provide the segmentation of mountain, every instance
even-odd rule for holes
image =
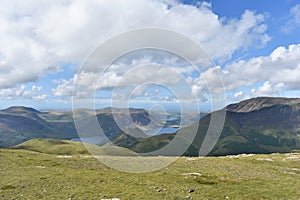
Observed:
[[[244,113],[262,109],[263,108],[270,107],[276,105],[289,105],[291,106],[296,105],[300,103],[300,98],[280,98],[262,97],[256,97],[258,98],[254,98],[242,101],[238,103],[232,104],[227,106],[226,109],[227,111],[236,112],[244,112]]]
[[[256,98],[244,101],[238,104],[233,104],[226,107],[226,121],[220,138],[217,144],[210,154],[219,155],[242,153],[264,153],[285,152],[289,152],[295,149],[300,149],[300,99],[294,98],[289,99],[287,98],[272,98],[262,97],[260,98]]]
[[[226,112],[226,118],[223,129],[218,141],[208,155],[223,155],[247,153],[263,153],[290,152],[296,149],[300,149],[300,99],[262,97],[247,100],[236,104],[228,105],[222,112]],[[150,152],[157,150],[169,143],[173,139],[176,134],[161,135],[150,138],[137,139],[129,136],[124,133],[113,139],[113,143],[120,146],[128,148],[140,153]],[[198,128],[196,136],[191,145],[183,155],[198,156],[201,145],[208,129],[212,114],[218,115],[221,111],[217,111],[203,117],[199,122],[183,129],[177,133],[182,138],[182,142],[188,142],[187,136],[196,128]]]
[[[68,140],[74,138],[79,138],[73,119],[73,112],[71,111],[50,110],[41,112],[32,108],[19,106],[15,106],[0,111],[0,147],[7,147],[16,145],[34,138],[47,138]],[[88,118],[96,113],[98,121],[107,137],[112,138],[118,136],[123,130],[128,131],[135,132],[135,134],[140,136],[144,133],[140,129],[150,128],[152,127],[147,127],[151,120],[147,111],[142,109],[129,109],[129,114],[126,114],[125,109],[117,109],[105,108],[94,111],[85,109],[75,111],[86,117],[86,127],[91,127]],[[151,123],[153,127],[156,124]]]
[[[33,138],[46,138],[67,139],[72,138],[77,136],[76,130],[73,122],[70,117],[61,121],[59,120],[51,120],[51,119],[61,115],[54,115],[50,113],[38,111],[32,108],[22,107],[11,107],[0,111],[0,147],[7,147],[15,145]]]
[[[2,110],[2,112],[13,114],[25,114],[29,113],[40,114],[41,112],[32,108],[28,107],[20,106],[13,106],[11,107],[10,107],[6,109]]]
[[[296,98],[282,98],[260,97],[243,101],[239,103],[229,105],[222,110],[211,113],[204,116],[199,121],[181,129],[177,133],[171,134],[165,134],[150,136],[146,135],[142,132],[162,125],[159,121],[150,117],[148,111],[141,109],[136,109],[130,108],[128,114],[125,109],[108,108],[96,110],[97,119],[110,142],[120,147],[124,147],[136,152],[143,153],[152,152],[166,146],[177,135],[178,141],[177,149],[171,149],[165,154],[172,155],[180,150],[180,144],[191,143],[191,146],[185,151],[184,155],[194,156],[198,156],[200,148],[207,133],[212,115],[217,115],[223,112],[227,113],[224,126],[220,136],[215,146],[209,153],[209,155],[222,155],[248,153],[261,153],[290,152],[294,150],[300,149],[300,99]],[[34,138],[41,138],[64,139],[78,138],[77,132],[74,124],[72,111],[38,111],[32,108],[20,107],[12,107],[0,111],[0,147],[4,147],[13,146]],[[75,111],[85,117],[85,126],[89,130],[91,126],[89,118],[96,111],[83,109]],[[192,141],[191,134],[197,129],[195,138]],[[190,118],[194,120],[196,115]],[[103,144],[104,141],[95,144]],[[176,118],[175,121],[181,120]]]

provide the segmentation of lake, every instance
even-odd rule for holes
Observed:
[[[107,138],[99,136],[94,136],[90,137],[76,138],[69,139],[72,141],[78,142],[82,142],[90,144],[103,144],[106,140],[107,142]],[[175,133],[178,129],[179,128],[165,127],[160,129],[155,129],[146,131],[144,132],[148,135],[158,135],[166,133],[167,134]]]

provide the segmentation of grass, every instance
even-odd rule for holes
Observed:
[[[191,158],[183,157],[164,169],[155,172],[138,174],[121,172],[107,167],[93,157],[76,153],[72,156],[65,157],[54,154],[48,154],[20,149],[0,149],[0,199],[74,199],[93,199],[118,198],[122,200],[143,199],[255,199],[300,199],[300,153],[243,156]]]
[[[125,148],[124,148],[113,146],[115,147],[109,146],[101,146],[89,144],[84,144],[80,142],[75,142],[67,140],[45,139],[32,139],[30,140],[25,142],[19,145],[12,147],[12,149],[21,149],[39,152],[50,154],[66,155],[81,154],[90,154],[86,148],[87,146],[94,154],[99,155],[119,155],[124,156],[128,155],[133,156],[137,154]]]

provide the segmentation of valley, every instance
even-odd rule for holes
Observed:
[[[92,134],[82,135],[78,135],[73,119],[73,115],[72,111],[38,111],[32,108],[20,107],[13,107],[0,111],[0,147],[7,147],[14,146],[34,138],[45,138],[60,139],[85,142],[100,145],[104,145],[108,143],[139,153],[145,153],[157,150],[165,146],[177,135],[181,137],[183,143],[189,142],[187,139],[195,127],[197,132],[190,146],[183,154],[187,156],[198,156],[203,140],[207,132],[212,114],[216,114],[221,111],[217,111],[207,114],[187,113],[185,117],[186,121],[182,122],[180,114],[174,112],[168,115],[157,113],[150,115],[150,112],[143,109],[138,109],[130,108],[128,113],[125,109],[113,108],[105,108],[94,111],[85,109],[74,111],[84,118],[85,126],[91,128],[90,121],[91,117],[95,115],[106,137],[104,137]],[[261,154],[272,153],[286,153],[300,149],[300,99],[294,98],[274,98],[261,97],[243,101],[239,103],[229,105],[221,112],[225,112],[226,118],[222,132],[215,146],[208,154],[212,156],[220,156],[247,153],[257,153]],[[184,126],[179,129],[180,124]]]

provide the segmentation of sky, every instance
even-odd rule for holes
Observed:
[[[200,1],[176,0],[91,0],[85,1],[75,0],[41,1],[28,0],[25,4],[18,0],[2,0],[0,8],[0,110],[15,105],[29,106],[39,109],[71,109],[75,85],[80,86],[84,92],[76,95],[81,101],[80,107],[85,107],[85,100],[93,96],[96,107],[105,107],[111,105],[112,100],[125,100],[133,107],[149,107],[159,103],[174,108],[178,103],[191,104],[192,97],[196,97],[197,102],[204,111],[210,111],[211,91],[207,88],[216,88],[216,71],[221,75],[226,97],[224,104],[227,104],[258,96],[300,97],[300,35],[300,1],[292,0],[225,0]],[[106,41],[122,33],[144,27],[152,27],[171,30],[184,35],[200,45],[214,64],[199,73],[189,62],[177,55],[157,49],[143,49],[116,58],[102,74],[95,73],[96,65],[85,71],[80,68],[93,52]],[[184,88],[181,81],[187,83]],[[136,42],[133,38],[132,43]]]

